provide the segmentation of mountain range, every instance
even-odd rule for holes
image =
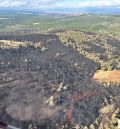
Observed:
[[[39,13],[42,14],[40,13],[51,14],[51,13],[54,14],[52,13],[57,14],[87,14],[85,13],[90,14],[88,13],[97,14],[120,14],[120,8],[118,7],[94,7],[78,8],[57,8],[41,9],[29,9],[21,8],[23,9],[19,8],[15,8],[16,7],[12,8],[0,8],[0,13],[5,12],[12,12],[17,13],[19,12],[24,13],[22,12],[26,13],[39,14]]]

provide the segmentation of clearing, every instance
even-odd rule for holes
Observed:
[[[120,83],[120,70],[106,71],[99,70],[94,74],[93,79],[101,83],[106,82]]]

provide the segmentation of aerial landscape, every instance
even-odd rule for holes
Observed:
[[[118,0],[73,0],[75,1],[67,0],[0,0],[0,129],[77,129],[120,129],[120,1]]]

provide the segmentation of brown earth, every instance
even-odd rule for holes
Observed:
[[[106,71],[98,70],[100,71],[98,71],[94,74],[93,79],[101,83],[106,82],[120,83],[120,70]]]

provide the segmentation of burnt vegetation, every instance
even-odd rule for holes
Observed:
[[[110,36],[92,33],[87,33],[78,31],[68,30],[52,32],[46,33],[25,32],[9,33],[1,33],[0,36],[0,120],[12,125],[25,129],[88,129],[86,128],[95,129],[104,129],[108,128],[113,129],[118,127],[118,120],[120,101],[120,91],[119,84],[101,84],[92,79],[93,75],[98,69],[109,70],[120,70],[120,41]],[[108,85],[107,87],[104,85]]]

